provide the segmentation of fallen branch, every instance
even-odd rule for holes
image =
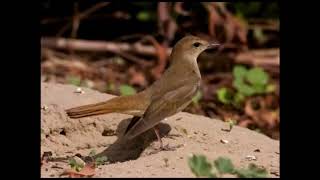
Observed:
[[[156,49],[150,46],[144,46],[137,44],[133,46],[127,43],[118,43],[99,41],[81,40],[62,38],[42,38],[41,41],[41,46],[44,48],[51,48],[56,49],[69,50],[71,49],[77,51],[87,51],[106,52],[110,52],[116,54],[143,66],[147,66],[151,64],[152,63],[143,59],[142,59],[130,54],[130,52],[137,52],[140,54],[149,54],[156,55]]]
[[[267,49],[269,50],[263,49],[265,50],[252,50],[247,52],[243,52],[236,55],[235,58],[235,62],[237,63],[248,64],[256,66],[263,66],[261,67],[270,66],[274,66],[279,67],[280,65],[280,50],[278,49]]]
[[[62,38],[56,38],[43,37],[41,40],[41,46],[45,48],[62,49],[71,49],[77,51],[84,51],[105,52],[109,52],[117,54],[123,57],[133,61],[141,65],[140,61],[145,65],[151,62],[138,58],[128,53],[133,53],[146,56],[157,56],[157,51],[155,47],[148,45],[144,45],[138,42],[133,44],[102,41],[83,40]],[[242,52],[238,54],[234,57],[236,63],[247,64],[257,66],[268,67],[272,66],[279,67],[280,65],[280,49],[264,49],[262,50],[251,50],[246,52]],[[166,53],[169,55],[172,49],[167,47]]]

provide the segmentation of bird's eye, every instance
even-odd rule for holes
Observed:
[[[193,44],[194,47],[198,47],[202,44],[198,42],[197,42]]]

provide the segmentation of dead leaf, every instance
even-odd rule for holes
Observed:
[[[91,176],[95,175],[95,163],[90,163],[92,164],[86,164],[86,166],[84,166],[78,173],[76,170],[72,169],[67,170],[63,172],[60,176],[64,175],[68,175],[71,178],[88,177],[93,177]]]

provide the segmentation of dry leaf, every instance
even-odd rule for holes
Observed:
[[[65,175],[69,175],[70,178],[88,177],[90,177],[94,175],[95,175],[95,163],[90,163],[92,164],[86,164],[86,166],[84,166],[78,173],[76,170],[72,169],[67,170],[63,172],[60,176]]]

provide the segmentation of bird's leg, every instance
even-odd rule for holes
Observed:
[[[160,135],[159,127],[158,129],[157,125],[153,127],[154,130],[157,137],[158,141],[160,145],[160,146],[159,150],[162,151],[160,150],[168,151],[172,151],[176,149],[173,147],[169,147],[169,144],[168,144],[164,146],[163,147],[163,143]]]
[[[157,137],[158,141],[160,145],[160,149],[163,149],[163,144],[161,139],[159,130],[157,126],[154,126],[153,128]]]

